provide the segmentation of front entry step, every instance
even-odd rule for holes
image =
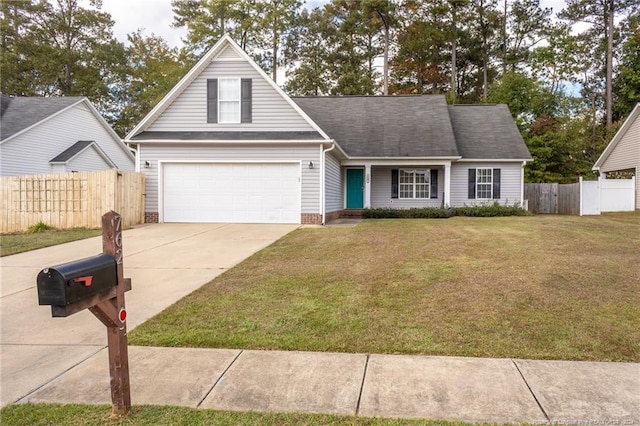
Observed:
[[[363,210],[361,209],[345,209],[340,211],[339,217],[342,218],[362,218],[363,216]]]

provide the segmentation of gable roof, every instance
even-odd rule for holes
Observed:
[[[21,133],[60,112],[83,101],[86,98],[78,97],[12,97],[2,94],[1,122],[0,140],[4,141],[16,135]]]
[[[507,105],[478,104],[476,105],[453,105],[448,107],[457,146],[463,159],[473,159],[486,160],[490,159],[511,160],[532,160],[531,155],[512,117]]]
[[[148,128],[195,79],[199,76],[216,57],[228,46],[235,50],[238,55],[244,60],[248,62],[260,75],[263,79],[269,83],[272,87],[309,125],[325,139],[330,139],[319,126],[310,119],[304,111],[289,98],[284,92],[248,55],[227,33],[200,59],[200,60],[164,97],[125,137],[125,141],[132,141],[136,135]]]
[[[446,102],[444,96],[407,95],[409,96],[350,96],[328,97],[296,97],[292,98],[350,157],[451,157],[458,158],[460,155],[457,148]]]
[[[91,147],[93,147],[100,156],[112,167],[116,168],[117,166],[99,146],[95,141],[88,140],[90,141],[84,140],[86,141],[78,141],[49,161],[50,163],[54,163],[61,164],[67,163],[79,155],[83,152]]]
[[[598,159],[592,168],[593,171],[598,171],[606,161],[610,155],[615,149],[618,144],[623,138],[627,132],[640,115],[640,103],[638,103],[619,129]]]

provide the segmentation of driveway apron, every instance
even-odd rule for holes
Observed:
[[[50,307],[37,305],[36,276],[42,268],[97,254],[102,251],[101,236],[0,258],[0,405],[4,406],[18,400],[96,354],[106,345],[106,329],[90,312],[84,311],[66,318],[51,318]],[[295,229],[297,225],[211,224],[154,224],[123,231],[124,266],[125,277],[132,279],[132,290],[126,294],[127,326],[130,330],[248,257]]]

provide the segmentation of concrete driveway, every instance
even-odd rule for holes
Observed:
[[[106,346],[106,329],[90,312],[84,311],[67,318],[51,318],[50,307],[37,305],[36,276],[42,268],[101,253],[101,236],[16,255],[0,258],[1,273],[0,286],[0,405],[4,406],[16,401],[97,353]],[[235,265],[298,227],[298,225],[198,224],[154,224],[123,231],[124,264],[125,276],[132,279],[132,290],[125,295],[128,314],[127,325],[130,330]]]

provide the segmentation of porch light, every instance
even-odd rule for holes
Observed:
[[[313,169],[314,168],[314,164],[311,160],[309,163],[309,169]]]
[[[151,165],[150,160],[149,162],[148,160],[144,162],[144,168],[147,169],[151,167]]]

